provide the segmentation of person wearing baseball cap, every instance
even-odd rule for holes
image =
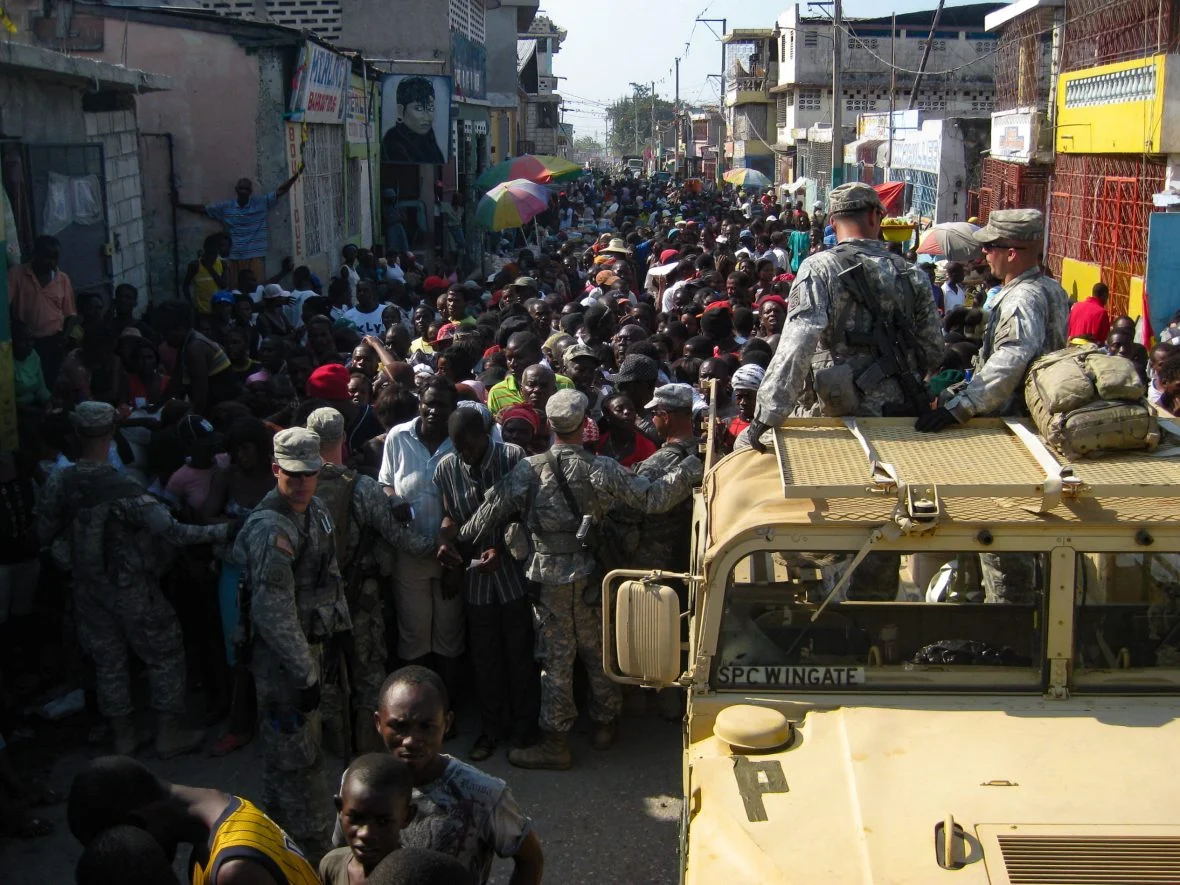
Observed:
[[[349,390],[350,372],[344,365],[333,363],[320,366],[311,373],[306,384],[307,398],[321,400],[341,413],[346,423],[345,440],[346,458],[360,452],[365,443],[384,432],[384,428],[371,405],[354,403]]]
[[[603,751],[614,743],[616,720],[622,709],[618,688],[601,669],[602,629],[599,588],[590,581],[598,562],[592,539],[612,505],[621,504],[646,513],[663,512],[688,498],[702,474],[699,464],[686,463],[653,481],[634,475],[610,458],[593,456],[584,449],[583,428],[588,399],[578,390],[560,390],[549,398],[544,411],[557,440],[548,452],[519,461],[509,474],[492,487],[480,508],[458,531],[459,544],[488,542],[519,514],[532,538],[532,553],[527,561],[526,576],[541,585],[536,605],[538,630],[537,650],[543,657],[541,707],[539,721],[543,737],[535,746],[510,751],[509,763],[529,769],[567,770],[573,764],[568,738],[578,714],[573,692],[573,668],[575,656],[586,663],[590,693],[589,713],[593,724],[592,746]]]
[[[920,431],[935,432],[973,417],[1017,414],[1021,406],[1021,392],[1028,367],[1037,357],[1065,347],[1069,315],[1069,298],[1061,286],[1042,272],[1040,262],[1044,231],[1043,213],[1034,209],[993,210],[986,225],[973,235],[980,244],[992,274],[1003,284],[992,304],[991,317],[976,363],[977,369],[964,389],[941,393],[939,407],[920,417],[915,427]]]

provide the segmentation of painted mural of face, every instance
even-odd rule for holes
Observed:
[[[434,125],[435,107],[435,102],[432,98],[424,102],[413,102],[399,107],[401,118],[408,129],[419,135],[424,135],[431,131]]]

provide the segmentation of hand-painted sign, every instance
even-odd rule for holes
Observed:
[[[289,119],[296,122],[342,124],[345,120],[346,97],[351,75],[351,60],[313,43],[305,43],[294,78]]]

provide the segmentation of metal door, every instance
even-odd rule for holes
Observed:
[[[103,148],[100,144],[31,144],[26,146],[28,172],[35,233],[45,232],[50,173],[73,177],[96,176],[99,182],[98,193],[102,206],[101,219],[95,223],[83,224],[72,222],[54,234],[61,244],[59,266],[70,278],[75,291],[98,290],[109,296],[111,292],[111,279],[107,251],[109,240]]]

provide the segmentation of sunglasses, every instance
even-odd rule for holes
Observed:
[[[994,243],[983,244],[981,247],[982,251],[987,252],[997,250],[1001,250],[1005,251],[1009,250],[1014,251],[1022,251],[1027,247],[998,242]]]

